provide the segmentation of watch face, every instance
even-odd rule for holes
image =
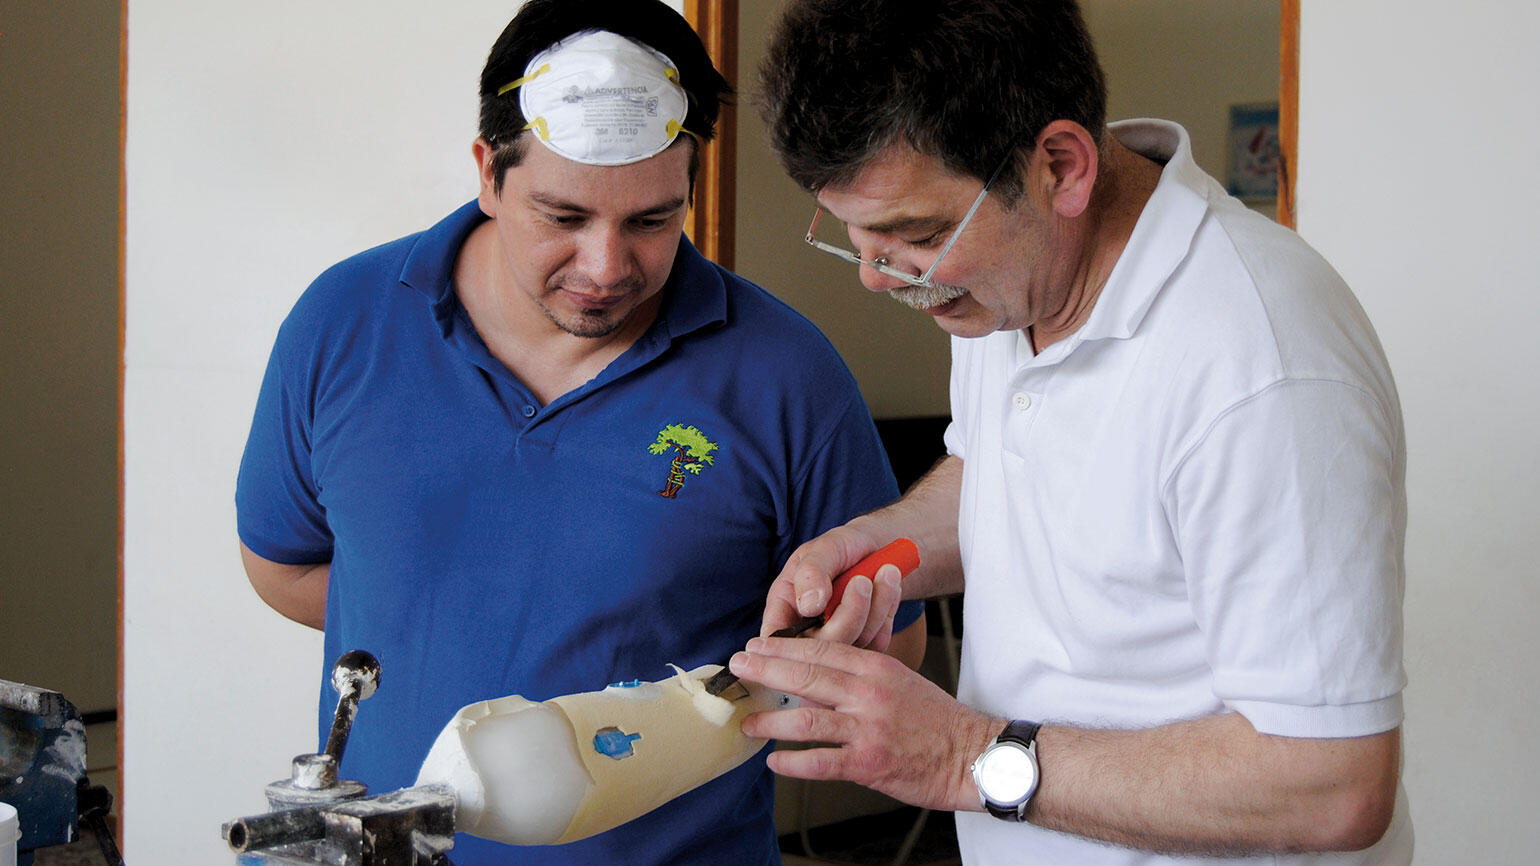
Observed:
[[[1033,792],[1037,784],[1038,769],[1034,759],[1023,746],[1015,743],[999,743],[987,750],[979,761],[977,776],[978,785],[990,801],[1001,806],[1016,805],[1026,800]]]

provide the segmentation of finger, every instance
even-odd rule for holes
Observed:
[[[853,643],[861,636],[866,627],[869,618],[874,587],[870,579],[864,576],[856,576],[849,581],[839,604],[816,636],[820,640]]]
[[[773,751],[767,758],[768,765],[772,772],[785,777],[818,780],[848,780],[853,778],[852,771],[848,769],[849,757],[845,748],[811,748],[807,749],[790,749]]]
[[[756,638],[749,641],[747,650],[733,655],[728,667],[740,678],[829,706],[838,706],[847,702],[861,684],[861,678],[848,668],[860,668],[860,658],[818,651],[817,647],[860,654],[868,653],[837,642],[783,638]]]
[[[874,580],[865,626],[856,645],[880,650],[885,650],[892,633],[893,623],[901,598],[901,573],[896,566],[887,563],[878,570]]]
[[[774,586],[767,598],[765,612],[763,616],[760,636],[767,636],[802,619],[796,607],[789,584],[784,592],[777,592]]]
[[[879,628],[869,639],[863,638],[857,645],[873,651],[886,653],[891,643],[893,623],[891,617],[878,621]]]
[[[838,565],[832,556],[822,556],[816,551],[808,551],[791,572],[796,607],[800,617],[814,616],[823,614],[832,596],[832,581]]]
[[[742,720],[741,729],[746,736],[780,741],[843,744],[851,741],[857,733],[855,720],[830,708],[801,707],[797,709],[779,710],[751,713]]]
[[[869,676],[871,666],[869,659],[882,657],[859,648],[835,642],[813,641],[797,638],[782,638],[769,637],[751,639],[745,648],[749,654],[782,660],[804,662],[843,673]]]
[[[792,553],[773,583],[770,595],[772,600],[785,603],[786,610],[776,609],[774,625],[767,615],[765,634],[808,616],[821,614],[832,596],[832,577],[838,564],[835,560],[840,554],[840,545],[826,534],[804,544]],[[767,601],[767,614],[771,611]]]
[[[795,588],[796,605],[801,616],[812,616],[826,613],[834,595],[832,585],[837,575],[861,560],[863,556],[875,550],[870,541],[847,526],[837,528],[799,547],[788,561],[783,573],[791,579]]]

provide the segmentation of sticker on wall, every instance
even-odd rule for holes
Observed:
[[[1256,103],[1230,106],[1230,159],[1228,171],[1228,193],[1246,201],[1265,201],[1277,197],[1281,149],[1279,141],[1279,107],[1277,103]]]

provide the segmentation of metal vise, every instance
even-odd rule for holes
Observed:
[[[122,861],[105,818],[110,811],[112,798],[104,786],[92,786],[86,774],[86,744],[84,724],[76,708],[58,692],[0,679],[0,800],[17,808],[21,834],[17,863],[21,866],[32,866],[35,850],[74,842],[81,821],[92,829],[106,863],[121,866]]]
[[[334,666],[331,680],[340,696],[326,746],[321,753],[297,756],[293,761],[291,778],[272,782],[265,790],[272,812],[237,819],[222,826],[222,834],[242,866],[265,866],[269,864],[323,864],[327,866],[452,866],[445,852],[453,847],[456,798],[447,786],[420,786],[369,797],[363,783],[338,778],[338,768],[361,700],[373,694],[380,681],[380,664],[371,654],[356,649],[343,655]]]

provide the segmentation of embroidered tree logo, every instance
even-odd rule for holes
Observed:
[[[652,455],[660,455],[674,451],[666,487],[657,493],[666,498],[676,498],[685,481],[685,471],[699,475],[704,467],[715,462],[710,453],[718,448],[717,444],[708,440],[696,427],[671,424],[660,430],[656,441],[647,448]]]

